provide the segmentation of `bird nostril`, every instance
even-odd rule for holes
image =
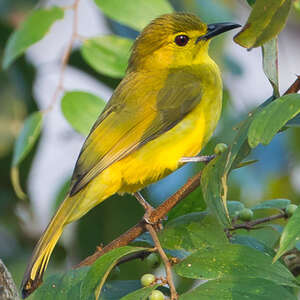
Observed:
[[[216,25],[212,24],[208,25],[207,29],[210,30],[215,30],[216,29]]]

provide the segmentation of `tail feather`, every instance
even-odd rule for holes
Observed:
[[[83,189],[73,196],[67,196],[62,203],[41,237],[35,248],[31,259],[27,267],[21,286],[23,299],[31,294],[42,282],[43,273],[45,271],[52,252],[66,225],[78,219],[85,214],[92,208],[116,192],[119,187],[117,184],[113,185],[109,188],[107,188],[106,183],[103,187],[101,180],[94,180],[94,184],[87,189]]]
[[[40,239],[35,248],[31,259],[29,263],[25,272],[23,280],[21,285],[22,295],[24,299],[31,294],[42,282],[43,274],[47,266],[52,252],[56,244],[62,233],[65,226],[69,223],[69,219],[78,201],[73,201],[76,200],[72,197],[67,197],[63,202],[47,227]]]
[[[42,281],[43,274],[47,266],[52,252],[58,240],[62,233],[63,228],[57,229],[57,230],[50,240],[46,238],[48,237],[47,231],[53,228],[49,228],[49,225],[45,233],[46,236],[43,235],[36,247],[34,253],[30,262],[27,267],[21,286],[22,292],[22,297],[25,298],[29,296],[35,289],[39,287],[43,280]]]

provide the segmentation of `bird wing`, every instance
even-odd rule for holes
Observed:
[[[106,107],[97,120],[92,129],[84,144],[76,164],[72,179],[70,193],[71,196],[75,194],[85,186],[96,176],[113,163],[118,161],[145,144],[159,136],[173,127],[178,123],[200,102],[202,94],[200,81],[198,77],[186,71],[178,71],[169,74],[163,87],[159,89],[148,89],[142,97],[137,92],[145,86],[146,82],[142,83],[141,87],[130,88],[126,83],[127,77],[123,80],[111,98]]]

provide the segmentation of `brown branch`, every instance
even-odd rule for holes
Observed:
[[[166,279],[168,283],[170,290],[171,296],[171,300],[176,300],[178,299],[178,295],[176,291],[175,285],[173,279],[172,271],[172,267],[170,262],[167,256],[162,248],[156,232],[153,225],[149,224],[145,224],[147,230],[150,234],[153,240],[159,254],[162,259],[165,266],[166,274]]]
[[[10,273],[0,258],[0,299],[3,300],[19,300],[18,291]]]
[[[79,1],[81,0],[75,0],[73,5],[69,7],[73,10],[74,15],[73,17],[72,32],[70,40],[63,55],[61,63],[59,78],[58,84],[55,90],[49,105],[43,112],[46,113],[52,110],[55,104],[60,93],[61,92],[63,91],[64,87],[63,87],[65,72],[75,41],[78,37],[78,9]]]
[[[247,230],[258,229],[254,226],[261,224],[272,221],[273,220],[284,218],[288,218],[287,214],[284,211],[278,214],[258,219],[252,221],[239,224],[234,224],[231,228],[227,228],[226,231],[233,231],[239,229],[245,229]]]
[[[284,94],[285,95],[293,93],[297,93],[300,89],[300,75],[297,75],[297,77],[293,84],[290,86]]]
[[[164,219],[168,212],[183,199],[197,188],[200,184],[200,180],[202,172],[199,172],[187,181],[182,187],[159,206],[149,215],[148,220],[150,222],[153,224],[157,224]],[[127,245],[147,230],[145,222],[143,218],[141,221],[131,228],[126,232],[117,238],[101,249],[96,251],[95,253],[88,257],[78,264],[75,268],[90,265],[98,258],[104,254],[116,248]]]

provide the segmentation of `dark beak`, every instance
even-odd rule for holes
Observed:
[[[207,33],[204,35],[197,38],[196,43],[196,45],[199,41],[203,40],[206,40],[211,39],[211,38],[220,34],[236,28],[241,27],[241,25],[234,23],[228,22],[225,22],[221,23],[209,24],[207,27]]]

